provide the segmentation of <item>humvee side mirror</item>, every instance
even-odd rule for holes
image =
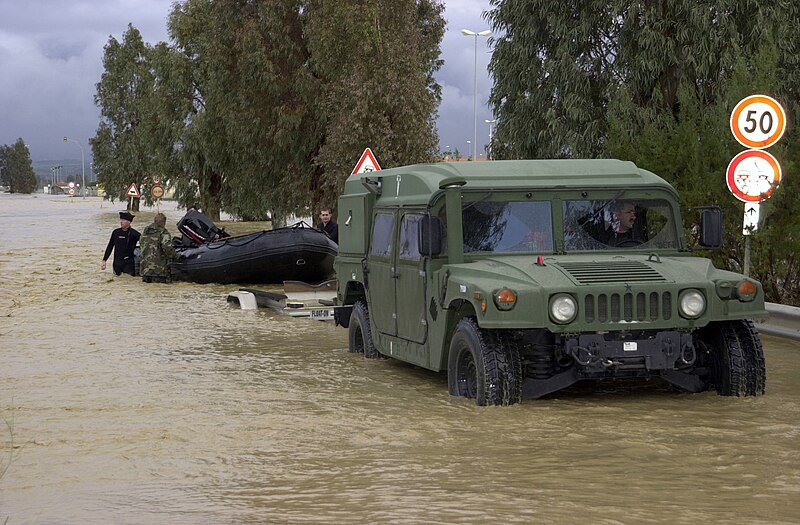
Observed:
[[[444,228],[441,220],[437,217],[426,214],[419,223],[419,228],[418,233],[419,237],[418,241],[420,248],[420,253],[424,256],[433,257],[441,254],[442,250],[442,240],[444,236]]]
[[[715,206],[703,209],[700,222],[700,235],[699,242],[700,246],[710,249],[718,249],[722,247],[722,218],[723,220],[722,208]]]

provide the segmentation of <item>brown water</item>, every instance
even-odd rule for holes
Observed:
[[[226,295],[237,287],[182,283],[145,285],[137,279],[100,271],[100,260],[111,230],[118,224],[117,207],[93,198],[0,195],[0,424],[0,474],[0,523],[258,523],[703,523],[792,524],[800,522],[800,350],[797,343],[765,336],[768,380],[766,397],[722,398],[713,393],[682,394],[656,384],[620,387],[578,388],[508,408],[481,408],[447,395],[446,377],[392,361],[370,361],[347,352],[347,331],[327,323],[284,317],[270,311],[243,311],[226,305]],[[140,231],[151,220],[155,210],[147,210],[133,222]],[[170,231],[182,212],[166,209]]]

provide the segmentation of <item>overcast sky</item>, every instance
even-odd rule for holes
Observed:
[[[0,0],[0,144],[13,144],[20,136],[28,143],[33,161],[72,159],[80,159],[80,150],[74,142],[63,143],[64,135],[79,142],[84,148],[88,170],[90,151],[88,141],[95,133],[99,119],[98,109],[94,104],[95,85],[101,77],[103,49],[111,35],[120,40],[129,22],[139,29],[145,41],[151,44],[168,40],[166,24],[172,0]],[[438,121],[441,150],[457,148],[464,156],[469,153],[469,141],[473,141],[473,84],[475,76],[475,38],[461,35],[462,27],[478,32],[489,28],[482,15],[489,7],[489,0],[445,0],[447,27],[441,46],[445,64],[436,76],[444,91]],[[486,38],[479,37],[477,51],[477,138],[479,155],[488,141],[489,125],[484,122],[492,118],[488,105],[490,86],[487,67],[491,55]]]

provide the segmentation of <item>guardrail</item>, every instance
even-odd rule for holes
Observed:
[[[756,323],[757,330],[762,333],[783,337],[795,340],[800,340],[800,307],[789,306],[773,303],[766,303],[766,308],[770,315],[768,319]]]

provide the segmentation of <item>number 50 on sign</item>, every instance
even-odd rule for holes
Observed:
[[[734,109],[731,115],[730,125],[732,133],[738,142],[747,148],[762,149],[769,147],[777,142],[785,132],[786,126],[786,115],[780,104],[774,99],[765,95],[752,95],[741,100]]]

